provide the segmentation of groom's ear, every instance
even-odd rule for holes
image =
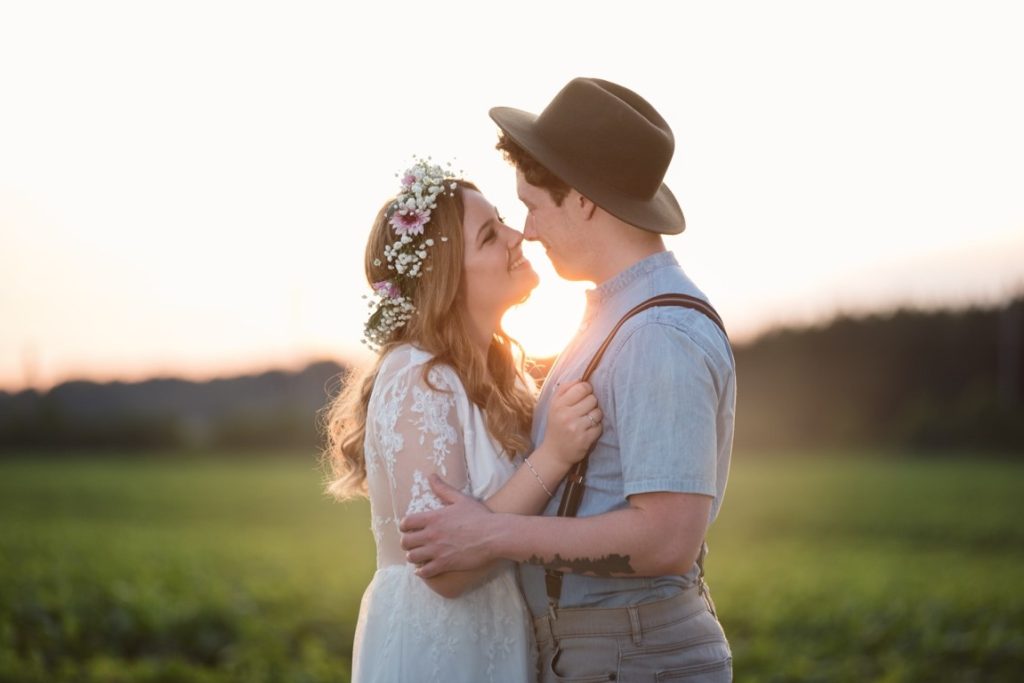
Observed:
[[[586,220],[590,220],[594,215],[598,205],[574,189],[571,194],[571,200],[579,210],[583,219]]]

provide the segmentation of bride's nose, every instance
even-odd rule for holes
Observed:
[[[507,233],[506,239],[510,250],[518,247],[524,239],[524,234],[506,225]]]

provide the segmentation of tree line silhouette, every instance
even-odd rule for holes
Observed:
[[[859,317],[841,317],[818,327],[778,330],[735,348],[738,383],[736,447],[742,449],[888,448],[926,452],[983,450],[1024,456],[1024,296],[999,307],[929,312],[909,310]],[[271,371],[258,375],[198,382],[175,379],[157,379],[136,383],[65,382],[47,391],[0,392],[0,448],[2,452],[132,449],[317,449],[320,439],[318,412],[341,385],[348,370],[337,362],[322,360],[298,372]]]

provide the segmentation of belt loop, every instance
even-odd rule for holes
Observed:
[[[715,606],[710,594],[707,584],[700,578],[700,594],[703,598],[710,613],[713,616],[717,619],[717,614]]]
[[[538,636],[553,643],[555,642],[553,625],[549,617],[542,617],[537,620],[538,626]]]
[[[553,622],[557,620],[557,603],[554,601],[549,601],[548,606],[548,616],[551,620]]]
[[[642,631],[639,616],[638,606],[632,605],[627,607],[630,620],[632,640],[634,645],[640,645],[642,640]]]

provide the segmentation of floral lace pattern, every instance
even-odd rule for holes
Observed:
[[[427,477],[419,470],[414,470],[413,488],[406,514],[412,514],[442,508],[442,503],[433,492],[429,484]]]
[[[449,411],[454,405],[454,398],[449,394],[438,393],[428,388],[424,390],[417,386],[412,388],[414,398],[411,408],[412,412],[421,415],[415,422],[420,431],[419,444],[423,445],[427,436],[433,436],[431,458],[435,467],[443,477],[447,474],[445,463],[450,454],[450,446],[456,443],[457,437],[455,429],[449,422]],[[451,389],[450,385],[443,377],[439,369],[435,367],[428,374],[429,382],[440,389]]]
[[[368,408],[368,424],[364,446],[372,513],[372,531],[377,542],[378,566],[406,563],[399,544],[398,521],[407,514],[436,508],[441,504],[429,486],[429,473],[436,473],[453,486],[470,494],[470,481],[462,431],[456,408],[457,399],[468,402],[458,378],[449,367],[433,367],[425,377],[425,362],[430,357],[410,347],[399,347],[382,362]]]
[[[395,455],[404,447],[404,438],[402,432],[397,430],[397,424],[409,388],[408,377],[398,376],[382,400],[381,410],[374,412],[374,424],[380,448],[371,453],[367,447],[366,459],[367,473],[368,478],[373,476],[381,462],[385,465],[389,480],[394,480]]]
[[[511,564],[500,568],[487,582],[455,599],[442,598],[415,575],[401,548],[397,522],[405,515],[440,508],[441,502],[429,486],[429,474],[436,473],[464,493],[473,493],[471,479],[487,483],[477,496],[504,483],[512,467],[494,448],[492,442],[474,437],[486,433],[482,413],[469,402],[457,374],[442,365],[431,369],[428,382],[423,373],[428,354],[406,345],[392,351],[381,364],[370,400],[365,445],[372,529],[377,546],[377,571],[363,598],[353,652],[353,682],[410,680],[443,682],[510,681],[531,680],[534,675],[534,652],[531,622]]]

